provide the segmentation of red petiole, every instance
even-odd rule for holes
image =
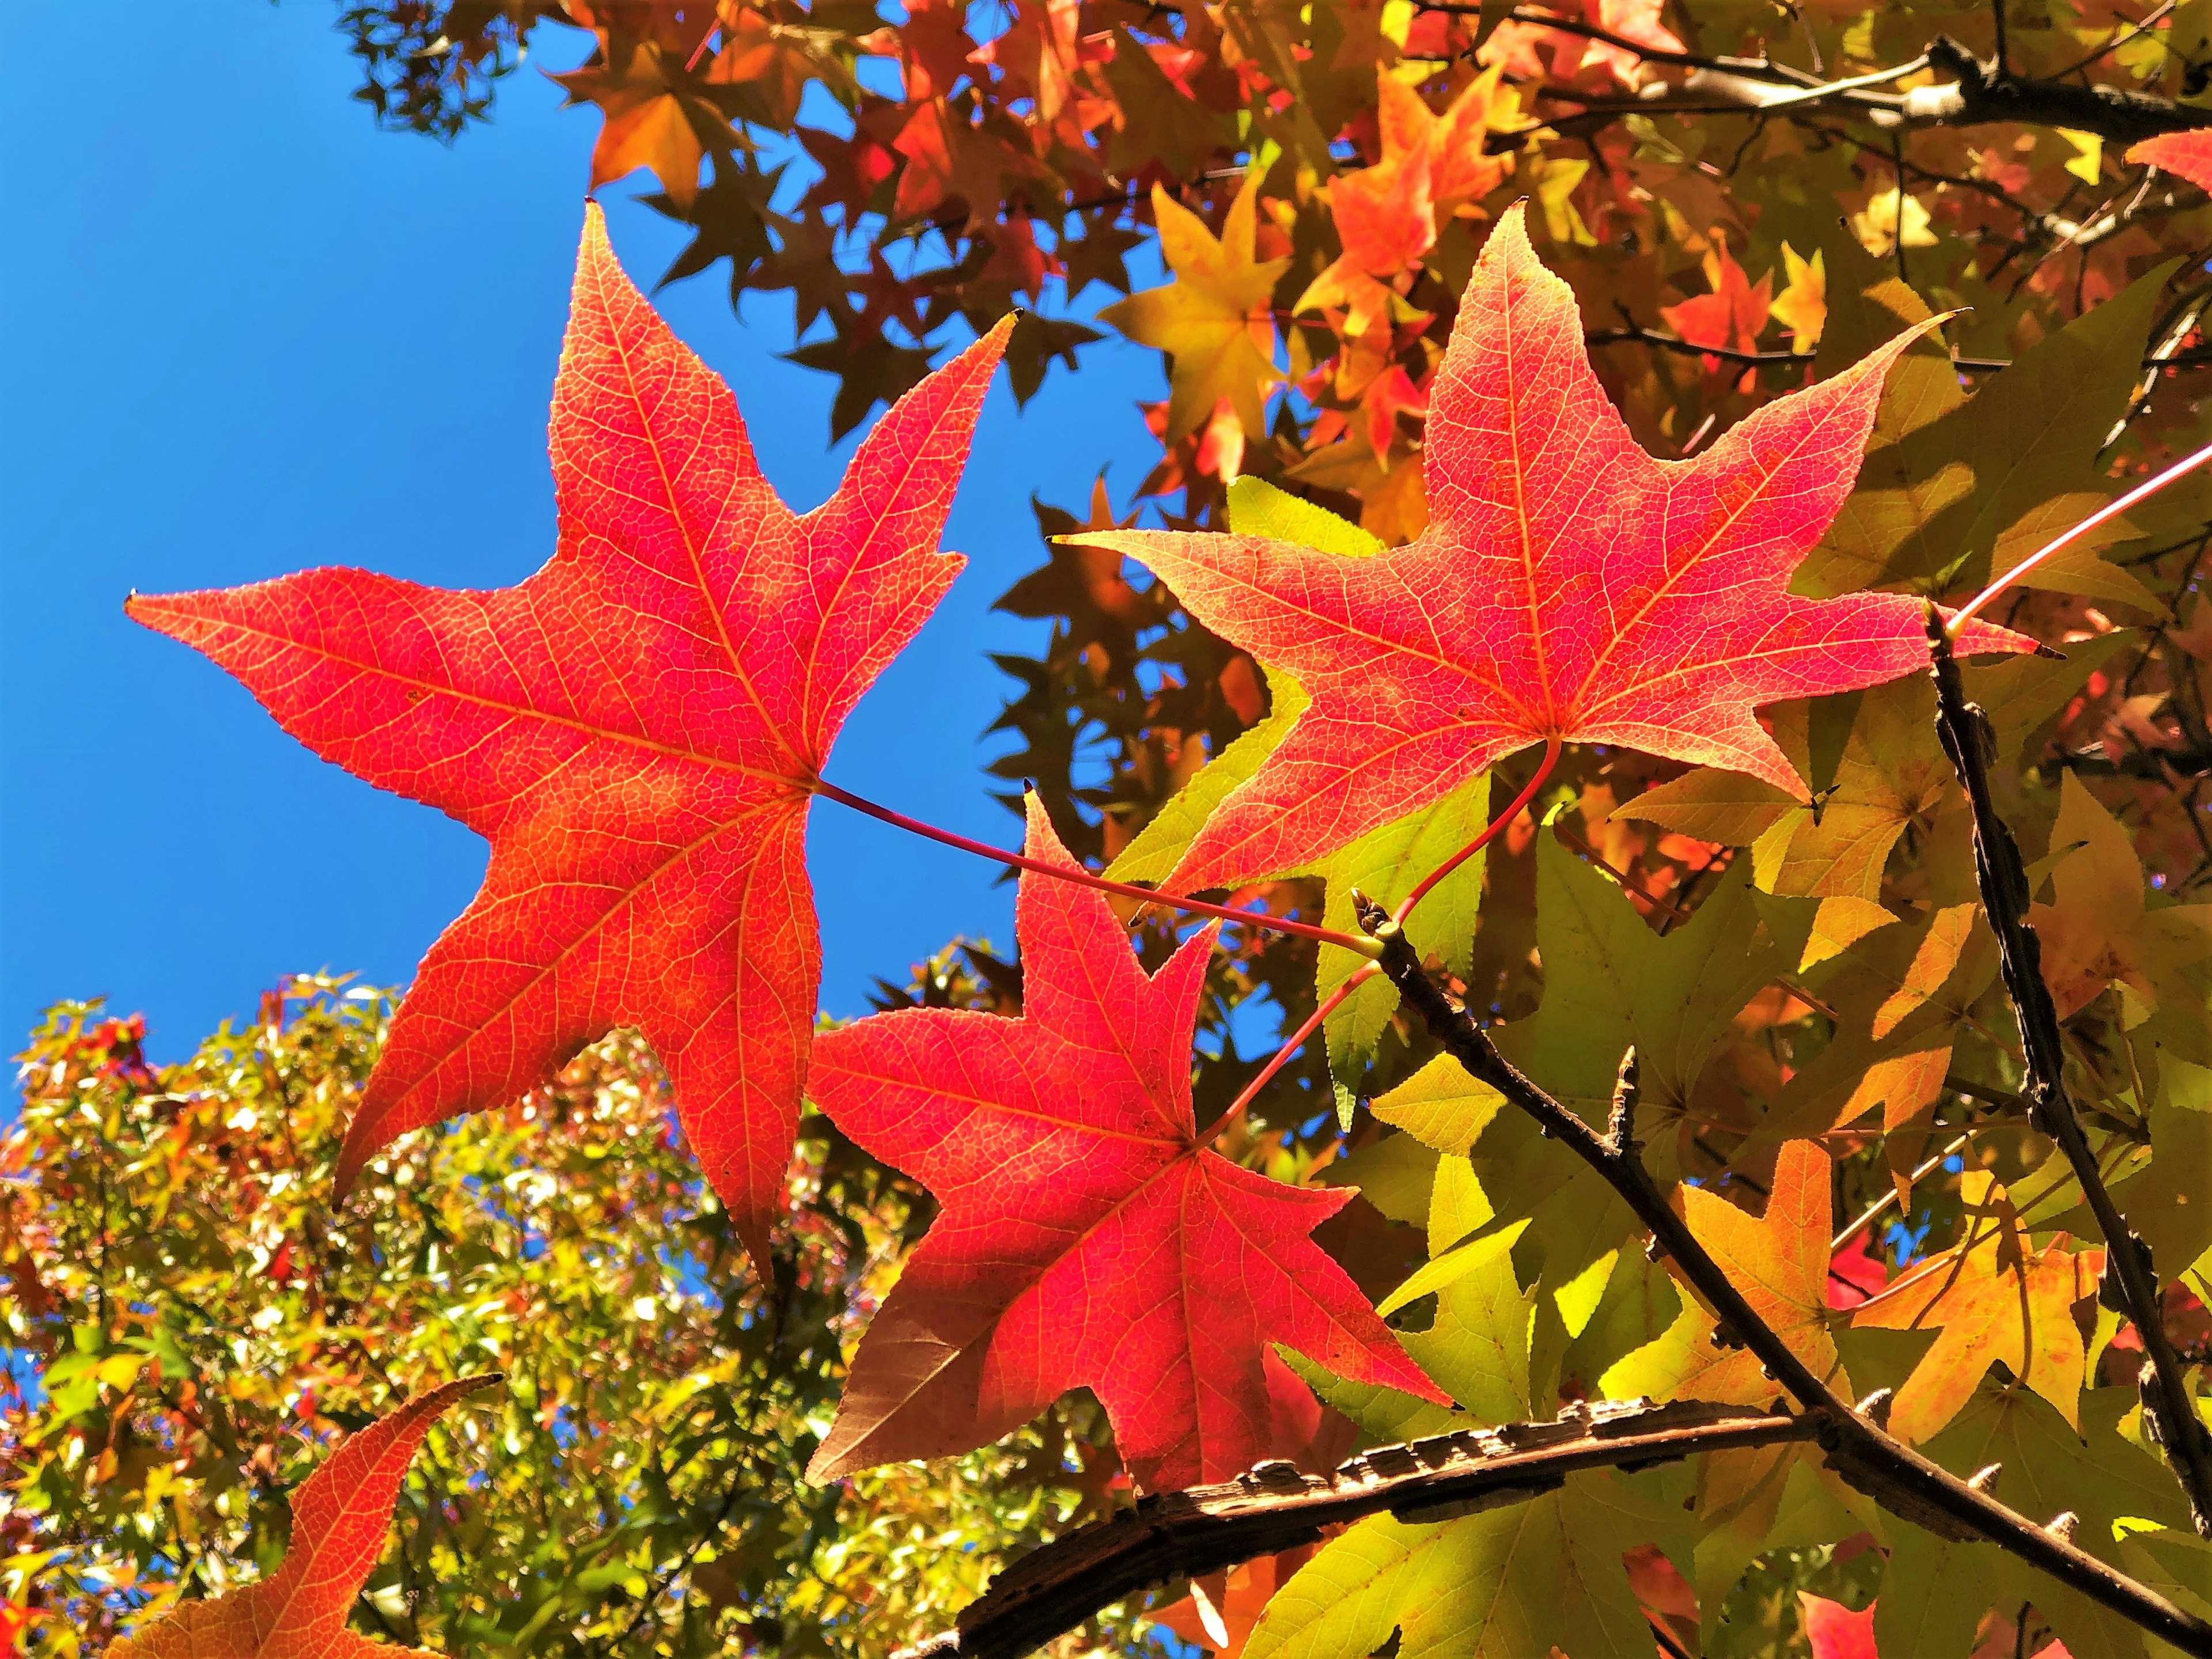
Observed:
[[[1030,859],[920,821],[860,797],[824,781],[817,780],[812,792],[858,811],[916,835],[1005,865],[1139,902],[1311,939],[1349,950],[1373,961],[1380,949],[1373,940],[1287,919],[1162,894],[1157,890]]]

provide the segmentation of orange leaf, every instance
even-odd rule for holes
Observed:
[[[2075,1304],[2094,1292],[2102,1251],[2073,1252],[2057,1247],[2025,1255],[2004,1192],[1983,1171],[1969,1171],[1963,1182],[1971,1215],[1993,1217],[1981,1237],[1929,1259],[1853,1312],[1854,1327],[1887,1329],[1941,1328],[1939,1336],[1895,1396],[1890,1427],[1906,1442],[1923,1441],[1942,1431],[1966,1403],[1991,1364],[1999,1361],[2076,1426],[2086,1363],[2085,1343],[2072,1311]]]
[[[291,1545],[277,1571],[267,1580],[214,1600],[184,1603],[112,1646],[107,1659],[393,1659],[422,1650],[400,1649],[354,1634],[345,1627],[357,1595],[380,1557],[400,1482],[429,1424],[455,1401],[502,1380],[495,1372],[458,1380],[422,1394],[346,1440],[301,1487],[293,1500]]]

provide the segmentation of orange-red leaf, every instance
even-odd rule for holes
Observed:
[[[346,1626],[355,1600],[382,1553],[400,1482],[429,1424],[453,1401],[501,1380],[495,1373],[453,1381],[417,1396],[346,1440],[301,1487],[293,1500],[291,1544],[278,1570],[265,1581],[216,1599],[183,1604],[111,1647],[107,1659],[398,1659],[421,1650],[399,1649],[354,1634]]]
[[[983,393],[1011,325],[1004,325],[901,400],[861,444],[835,497],[803,517],[787,508],[762,475],[729,390],[676,338],[619,269],[595,205],[587,213],[550,427],[560,539],[549,564],[514,588],[476,592],[435,589],[353,569],[324,568],[236,589],[131,600],[131,615],[202,650],[242,680],[292,735],[361,777],[443,809],[491,841],[490,866],[477,900],[429,950],[365,1091],[337,1170],[342,1189],[376,1151],[408,1129],[512,1100],[613,1027],[641,1028],[672,1072],[682,1125],[756,1260],[781,1205],[815,1012],[820,957],[802,847],[810,792],[844,718],[866,688],[918,629],[963,562],[937,547]]]
[[[1517,208],[1504,215],[1478,262],[1431,396],[1425,462],[1430,524],[1415,542],[1376,557],[1352,560],[1252,536],[1123,531],[1083,537],[1146,562],[1202,622],[1306,687],[1313,703],[1258,773],[1227,797],[1168,883],[1179,891],[1302,866],[1438,798],[1504,756],[1533,741],[1606,742],[1749,773],[1804,799],[1805,785],[1753,714],[1757,705],[1867,685],[1922,667],[1927,649],[1919,599],[1875,592],[1815,601],[1788,593],[1790,575],[1850,491],[1887,368],[1913,337],[1904,334],[1844,374],[1766,405],[1691,461],[1656,460],[1637,445],[1590,369],[1573,294],[1535,258]],[[1968,625],[1965,650],[2027,650],[2033,643],[1997,628]]]
[[[1806,1639],[1814,1659],[1878,1659],[1874,1634],[1874,1605],[1855,1613],[1838,1602],[1801,1590],[1800,1601]]]
[[[1125,1462],[1147,1487],[1224,1479],[1285,1444],[1277,1428],[1304,1391],[1270,1350],[1282,1342],[1342,1376],[1443,1401],[1337,1265],[1307,1236],[1346,1202],[1350,1191],[1290,1188],[1203,1149],[1194,1128],[1188,1057],[1213,932],[1194,937],[1155,975],[1146,975],[1109,904],[1099,892],[1032,873],[1022,878],[1018,908],[1025,1006],[1018,1020],[944,1008],[897,1011],[827,1033],[817,1042],[811,1093],[855,1142],[927,1186],[944,1207],[861,1341],[838,1417],[810,1473],[822,1480],[882,1462],[956,1453],[1000,1437],[1069,1389],[1088,1385],[1105,1405]],[[1076,868],[1032,796],[1026,850],[1031,858]]]
[[[2177,174],[2202,189],[2212,191],[2212,131],[2198,130],[2156,136],[2131,146],[2124,157],[2129,163],[2150,165]]]

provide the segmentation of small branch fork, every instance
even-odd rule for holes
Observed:
[[[1929,623],[1939,738],[1964,787],[1973,819],[1976,872],[1983,903],[2000,946],[2002,975],[2020,1027],[2027,1073],[2025,1090],[2032,1127],[2056,1141],[2077,1178],[2108,1248],[2098,1300],[2136,1325],[2148,1358],[2137,1378],[2148,1436],[2163,1449],[2187,1497],[2198,1534],[2212,1538],[2212,1441],[2189,1395],[2180,1360],[2164,1324],[2160,1291],[2149,1247],[2130,1226],[2108,1191],[2063,1079],[2064,1051],[2060,1022],[2041,971],[2039,938],[2027,915],[2032,896],[2018,845],[1993,806],[1987,775],[1995,738],[1982,709],[1966,701],[1945,621],[1930,607]]]
[[[1891,1437],[1883,1426],[1888,1396],[1881,1393],[1856,1408],[1836,1395],[1758,1315],[1677,1213],[1644,1165],[1632,1140],[1634,1079],[1625,1078],[1607,1133],[1601,1134],[1507,1063],[1480,1026],[1427,975],[1401,930],[1377,907],[1361,908],[1358,919],[1382,945],[1382,969],[1442,1045],[1472,1076],[1491,1085],[1607,1182],[1651,1232],[1653,1254],[1673,1256],[1676,1270],[1717,1321],[1717,1334],[1750,1351],[1815,1425],[1814,1434],[1832,1470],[1894,1514],[1941,1535],[1989,1540],[2189,1654],[2212,1659],[2212,1626],[2074,1544],[2062,1528],[2032,1521]]]
[[[1146,1497],[1132,1509],[1065,1535],[1012,1565],[958,1616],[956,1628],[899,1656],[904,1659],[1017,1659],[1147,1585],[1208,1573],[1321,1540],[1325,1528],[1386,1511],[1410,1523],[1439,1522],[1520,1503],[1559,1488],[1571,1474],[1600,1468],[1644,1468],[1710,1451],[1768,1447],[1814,1439],[1820,1426],[1809,1417],[1687,1402],[1658,1405],[1643,1401],[1581,1406],[1551,1424],[1521,1424],[1448,1435],[1370,1450],[1325,1478],[1305,1475],[1283,1460],[1265,1462],[1231,1482]]]
[[[1984,62],[1947,35],[1938,35],[1917,60],[1863,76],[1830,82],[1771,59],[1660,50],[1595,26],[1539,11],[1516,9],[1508,20],[1595,40],[1650,64],[1689,70],[1680,82],[1655,82],[1632,96],[1605,98],[1553,88],[1549,95],[1579,106],[1589,118],[1605,122],[1627,112],[1795,114],[1840,107],[1885,130],[2011,123],[2083,131],[2124,145],[2158,134],[2212,126],[2212,114],[2148,94],[2077,80],[2021,76],[1998,56]],[[1930,66],[1954,77],[1946,82],[1896,93],[1879,89],[1886,82]],[[1474,16],[1484,9],[1470,0],[1415,0],[1417,10]]]

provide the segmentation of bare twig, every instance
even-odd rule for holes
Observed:
[[[1625,113],[1766,114],[1845,110],[1884,130],[2010,124],[2086,131],[2122,146],[2161,133],[2197,130],[2212,125],[2212,112],[2129,88],[2017,75],[1991,61],[1984,63],[1957,42],[1940,34],[1914,63],[1834,82],[1807,81],[1763,58],[1724,59],[1654,51],[1624,40],[1607,40],[1650,62],[1690,70],[1680,82],[1655,82],[1628,96],[1609,97],[1555,88],[1541,89],[1548,97],[1576,103],[1598,125]],[[1896,94],[1880,89],[1925,64],[1954,78]],[[1571,117],[1549,124],[1562,131],[1583,118]],[[1525,20],[1558,27],[1559,21],[1534,16]],[[1431,4],[1428,9],[1456,10],[1470,8]]]
[[[1708,356],[1726,362],[1756,368],[1807,366],[1815,361],[1816,353],[1782,349],[1748,351],[1685,339],[1662,331],[1630,324],[1619,328],[1586,331],[1585,343],[1593,346],[1638,343],[1685,355]],[[2212,349],[2203,349],[2145,356],[2142,366],[2146,372],[2212,367]],[[1993,374],[2011,367],[2009,359],[1954,356],[1952,367],[1964,374]]]
[[[955,1629],[908,1650],[901,1659],[1017,1659],[1146,1586],[1205,1574],[1320,1540],[1324,1528],[1386,1511],[1411,1522],[1440,1521],[1517,1504],[1560,1487],[1572,1473],[1602,1468],[1642,1468],[1708,1451],[1771,1446],[1812,1439],[1818,1430],[1810,1418],[1687,1402],[1658,1405],[1643,1401],[1573,1407],[1555,1422],[1467,1431],[1370,1450],[1325,1478],[1305,1475],[1285,1461],[1267,1462],[1232,1482],[1145,1498],[1132,1510],[1070,1533],[1015,1563],[958,1616]]]
[[[2032,1521],[1891,1437],[1871,1415],[1842,1401],[1759,1315],[1692,1232],[1633,1150],[1623,1151],[1519,1072],[1500,1054],[1482,1027],[1429,977],[1403,935],[1379,909],[1355,907],[1359,921],[1382,944],[1382,969],[1443,1047],[1472,1076],[1490,1085],[1607,1182],[1650,1232],[1655,1252],[1672,1257],[1677,1272],[1727,1334],[1754,1355],[1774,1381],[1822,1425],[1817,1437],[1832,1471],[1901,1517],[1945,1536],[1984,1539],[2068,1584],[2093,1601],[2201,1659],[2212,1659],[2212,1626],[2046,1528]]]
[[[2098,1297],[2102,1305],[2132,1320],[2148,1358],[2138,1377],[2147,1432],[2161,1447],[2186,1493],[2198,1534],[2212,1537],[2212,1438],[2197,1416],[2164,1319],[2160,1288],[2149,1248],[2130,1227],[2109,1194],[2064,1081],[2064,1034],[2041,969],[2039,938],[2027,917],[2032,894],[2018,847],[1993,805],[1987,775],[1995,738],[1981,709],[1966,702],[1944,618],[1930,606],[1929,623],[1939,738],[1962,783],[1973,818],[1977,877],[1985,911],[1999,945],[2002,976],[2014,1009],[2025,1054],[2027,1097],[2032,1125],[2057,1142],[2075,1175],[2107,1246]]]

